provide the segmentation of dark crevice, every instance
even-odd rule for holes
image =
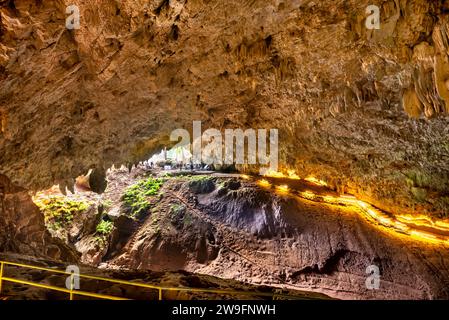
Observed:
[[[312,266],[308,266],[300,270],[293,273],[291,278],[295,278],[301,275],[308,274],[321,274],[330,275],[337,271],[340,260],[350,253],[350,251],[346,249],[338,249],[332,254],[326,260],[321,268],[316,263]]]

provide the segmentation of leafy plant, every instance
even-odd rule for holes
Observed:
[[[149,210],[150,204],[147,197],[153,196],[158,194],[160,187],[164,184],[162,179],[149,178],[145,180],[142,180],[131,186],[126,190],[122,198],[122,200],[129,209],[131,216],[135,217]]]
[[[185,206],[178,204],[172,204],[170,208],[170,213],[175,217],[185,212]]]
[[[75,214],[80,213],[88,209],[91,204],[87,202],[81,201],[77,201],[61,196],[52,196],[35,200],[36,205],[40,208],[44,215],[46,224],[52,229],[55,230],[62,228],[72,222]]]
[[[96,230],[96,232],[101,235],[105,236],[111,233],[114,227],[112,222],[110,221],[103,220],[97,225]]]
[[[104,240],[104,236],[96,236],[94,239],[95,243],[101,248],[105,248],[104,247],[106,243],[105,238]]]
[[[197,194],[201,194],[213,192],[215,188],[214,178],[213,178],[209,176],[199,175],[201,176],[194,176],[190,178],[189,185],[189,189],[193,192]]]
[[[193,224],[193,218],[189,212],[188,212],[186,207],[183,205],[175,203],[171,205],[170,210],[170,217],[174,226],[181,229],[182,225],[187,228]]]
[[[193,217],[188,213],[186,213],[183,220],[184,226],[187,227],[191,226],[193,223]]]
[[[113,202],[109,199],[107,199],[103,201],[102,204],[105,210],[107,211],[113,204]]]

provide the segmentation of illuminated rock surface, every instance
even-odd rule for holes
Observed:
[[[176,128],[191,128],[192,120],[202,120],[204,128],[280,128],[281,165],[297,171],[302,177],[312,172],[339,188],[345,188],[384,208],[442,216],[447,212],[449,138],[446,115],[447,39],[445,6],[439,2],[413,0],[377,1],[381,8],[382,29],[371,31],[365,28],[365,10],[370,1],[216,1],[213,5],[200,1],[43,1],[1,1],[0,44],[0,113],[2,120],[0,139],[0,171],[19,185],[29,189],[42,189],[58,183],[71,185],[74,178],[91,168],[108,169],[112,163],[123,164],[140,160],[168,141],[169,133]],[[81,11],[81,30],[65,30],[65,9],[69,2],[78,4]]]
[[[398,234],[370,222],[353,209],[306,200],[287,194],[277,194],[261,189],[252,182],[230,179],[212,178],[216,187],[212,192],[192,192],[189,180],[180,178],[169,182],[162,190],[161,200],[157,203],[121,249],[117,250],[107,263],[114,266],[159,270],[176,270],[180,269],[260,284],[281,285],[291,288],[313,290],[338,298],[403,299],[449,299],[447,284],[449,278],[447,244],[435,244]],[[380,290],[368,290],[366,284],[367,268],[373,264],[380,268]]]
[[[177,128],[191,128],[193,120],[201,120],[205,128],[279,128],[281,169],[292,169],[303,178],[312,174],[340,192],[350,193],[391,213],[446,218],[449,211],[449,137],[447,112],[449,103],[448,8],[440,1],[413,0],[265,1],[111,1],[62,1],[0,0],[0,175],[20,191],[7,191],[0,210],[0,245],[11,250],[62,257],[60,251],[50,254],[44,251],[47,234],[35,207],[26,207],[30,199],[23,190],[41,190],[55,185],[72,186],[75,178],[93,168],[99,191],[104,170],[115,164],[137,163],[168,143],[170,131]],[[362,266],[379,258],[387,280],[393,283],[384,297],[447,297],[447,267],[445,249],[382,236],[367,224],[321,205],[317,208],[305,203],[286,211],[302,233],[290,244],[267,243],[267,250],[290,250],[282,256],[290,263],[291,255],[299,255],[292,270],[272,267],[312,287],[328,288],[339,294],[351,295],[344,283],[354,283],[363,272]],[[381,6],[381,30],[370,31],[365,28],[365,8],[373,2]],[[69,31],[64,27],[66,6],[74,3],[81,8],[81,30]],[[314,275],[328,272],[336,272],[334,277],[315,279]],[[22,244],[44,238],[33,250]],[[11,201],[25,210],[11,209]],[[295,244],[306,246],[299,251],[290,246]],[[356,294],[370,296],[360,288]],[[233,269],[229,267],[229,277],[234,277]],[[209,260],[209,252],[201,260]]]

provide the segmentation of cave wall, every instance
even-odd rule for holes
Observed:
[[[60,240],[52,238],[45,225],[43,214],[33,202],[30,195],[22,188],[15,186],[5,175],[0,175],[0,252],[7,252],[68,262],[73,262],[78,260],[78,256],[73,249],[68,247]]]
[[[114,164],[136,163],[169,142],[169,133],[176,128],[191,128],[192,120],[202,120],[204,128],[279,128],[280,160],[283,168],[295,169],[300,176],[314,174],[339,190],[353,193],[383,208],[396,212],[418,212],[441,217],[448,214],[449,158],[447,104],[449,97],[448,22],[446,1],[406,0],[325,0],[319,1],[243,0],[172,0],[168,1],[60,0],[55,1],[1,0],[0,8],[0,172],[26,189],[40,189],[58,183],[62,186],[73,185],[74,178],[92,168],[102,171]],[[365,29],[366,7],[376,3],[381,9],[381,30]],[[81,30],[65,29],[66,6],[77,4],[81,11]]]

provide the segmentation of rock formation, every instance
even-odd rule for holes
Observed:
[[[4,176],[0,174],[0,252],[13,252],[30,256],[51,258],[57,260],[69,262],[78,261],[79,258],[75,251],[71,249],[61,241],[52,238],[44,223],[44,219],[42,213],[33,202],[29,194],[23,189],[14,185]]]
[[[214,0],[95,0],[0,0],[0,169],[2,192],[0,218],[0,247],[27,253],[61,257],[63,251],[47,245],[43,223],[25,190],[36,191],[59,184],[62,190],[73,187],[76,178],[92,169],[90,186],[98,192],[104,191],[105,171],[114,164],[131,166],[171,143],[168,136],[175,128],[191,129],[192,121],[202,121],[204,128],[279,128],[280,170],[294,170],[301,178],[311,174],[325,181],[335,190],[352,194],[391,213],[423,214],[435,218],[446,218],[449,213],[449,132],[448,128],[449,90],[449,1],[405,0]],[[326,256],[304,258],[298,267],[310,273],[322,271],[328,260],[351,259],[362,252],[368,260],[375,256],[366,251],[377,250],[388,259],[398,246],[386,252],[387,240],[371,248],[363,237],[340,246],[344,232],[329,241]],[[81,15],[80,30],[70,30],[65,27],[68,5],[78,5]],[[366,29],[367,6],[374,4],[380,8],[380,30]],[[304,243],[325,243],[334,230],[317,226]],[[433,269],[433,265],[411,267],[411,262],[403,265],[414,272]],[[413,296],[447,297],[447,292],[430,292]],[[340,231],[361,226],[343,221]]]
[[[183,270],[253,283],[316,291],[338,298],[363,299],[449,299],[449,293],[447,285],[449,277],[447,246],[415,241],[409,237],[391,233],[367,221],[354,210],[312,202],[289,195],[281,195],[262,189],[251,182],[227,178],[209,178],[193,181],[188,178],[179,178],[167,182],[162,191],[161,199],[151,210],[124,246],[112,256],[106,257],[105,261],[109,266],[146,270]],[[376,265],[381,273],[379,290],[370,290],[366,284],[368,278],[367,269]],[[212,188],[203,188],[210,183]]]
[[[176,128],[191,128],[192,120],[202,120],[205,127],[224,128],[280,128],[281,165],[302,174],[316,173],[337,187],[349,190],[385,208],[444,216],[448,209],[447,123],[448,73],[447,5],[445,1],[406,0],[346,1],[217,1],[212,4],[202,1],[63,1],[1,0],[0,39],[0,115],[1,119],[0,148],[0,170],[17,184],[29,189],[40,189],[56,184],[73,185],[73,179],[90,169],[105,170],[113,164],[135,163],[163,145],[169,144],[169,133]],[[365,26],[366,8],[370,3],[381,7],[381,30],[368,30]],[[66,6],[77,4],[81,11],[81,30],[65,29]],[[412,188],[422,189],[418,197]]]

